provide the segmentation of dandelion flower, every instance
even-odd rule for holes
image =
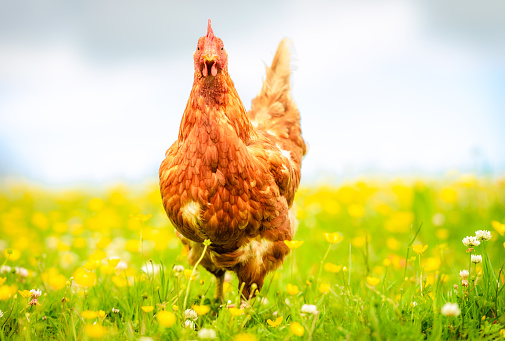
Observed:
[[[478,240],[476,236],[466,236],[462,241],[465,246],[468,247],[472,246],[476,246],[480,245],[480,241]]]
[[[459,274],[462,279],[465,279],[469,277],[469,271],[467,270],[461,270]]]
[[[267,322],[270,327],[274,328],[278,326],[278,325],[282,323],[283,317],[284,316],[279,316],[281,317],[277,317],[273,322],[271,319],[267,319]]]
[[[296,322],[292,322],[290,325],[290,329],[291,333],[297,336],[301,336],[300,337],[304,335],[304,329],[302,325],[300,323]]]
[[[367,283],[371,286],[377,286],[375,285],[379,284],[380,280],[379,278],[375,277],[367,277]]]
[[[298,287],[299,286],[294,285],[290,283],[289,282],[286,286],[286,288],[287,292],[291,295],[295,295],[299,293],[300,291]]]
[[[478,263],[482,263],[482,256],[480,255],[471,255],[471,262],[476,264]]]
[[[214,329],[204,328],[203,328],[198,331],[198,337],[202,339],[215,339],[217,338],[217,334],[215,330]]]
[[[148,313],[153,311],[154,310],[154,306],[142,306],[141,308],[144,312]]]
[[[315,305],[304,304],[301,308],[301,313],[303,313],[314,314],[314,315],[318,314],[317,306]]]
[[[343,235],[337,232],[333,232],[335,233],[326,233],[324,234],[326,241],[333,244],[337,244],[341,242],[343,239]]]
[[[428,247],[428,245],[418,244],[417,244],[412,247],[415,253],[418,254],[422,255],[427,249]]]
[[[492,235],[490,231],[484,230],[479,230],[475,232],[476,237],[481,241],[489,241],[492,237]]]
[[[447,302],[441,309],[441,314],[445,316],[456,316],[460,315],[461,311],[457,303],[451,303]]]
[[[171,312],[163,310],[164,311],[159,311],[156,316],[160,325],[170,328],[171,327],[175,324],[176,320],[176,319],[175,315]]]
[[[193,309],[199,316],[207,314],[210,310],[210,307],[206,305],[197,305],[193,306]]]
[[[305,241],[290,240],[292,241],[286,240],[284,240],[284,242],[289,248],[290,249],[295,249],[301,246],[304,242]]]

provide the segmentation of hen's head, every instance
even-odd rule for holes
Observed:
[[[227,55],[222,40],[214,35],[211,25],[211,21],[209,18],[208,25],[207,35],[202,37],[198,41],[197,48],[194,54],[194,58],[195,72],[199,73],[204,77],[215,77],[220,72],[227,69]]]

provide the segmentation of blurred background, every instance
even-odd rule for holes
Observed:
[[[480,175],[504,173],[505,163],[505,1],[311,1],[257,1],[240,4],[235,1],[206,2],[135,1],[0,1],[0,175],[3,180],[23,178],[50,185],[96,184],[126,181],[132,182],[155,178],[165,151],[177,137],[179,125],[193,81],[192,55],[199,37],[206,34],[207,19],[212,19],[215,34],[223,40],[229,56],[229,72],[247,109],[261,87],[265,63],[270,63],[278,43],[284,36],[293,39],[295,51],[293,93],[301,113],[303,134],[310,147],[303,166],[303,182],[328,181],[362,175],[437,175],[455,169]]]

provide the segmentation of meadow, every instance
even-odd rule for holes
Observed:
[[[156,181],[140,186],[119,185],[105,189],[52,189],[21,182],[4,184],[0,190],[0,340],[194,340],[213,339],[242,341],[257,340],[444,340],[467,339],[493,340],[505,337],[505,294],[503,290],[505,255],[505,177],[479,177],[469,174],[454,173],[436,178],[358,179],[335,186],[324,184],[300,188],[296,198],[296,209],[299,226],[291,252],[282,268],[269,275],[262,290],[246,309],[239,309],[240,296],[237,278],[231,275],[225,283],[225,305],[213,300],[215,279],[202,268],[194,270],[186,261],[187,250],[180,243],[162,208]]]

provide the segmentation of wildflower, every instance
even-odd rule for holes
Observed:
[[[417,302],[413,301],[411,304],[412,307],[416,307],[418,305]]]
[[[85,269],[86,268],[80,267],[74,272],[73,276],[76,283],[81,286],[86,287],[91,287],[95,285],[96,281],[96,274]]]
[[[471,255],[471,262],[476,264],[478,263],[482,263],[482,256],[480,255]]]
[[[418,244],[414,245],[412,247],[415,253],[418,254],[422,255],[424,251],[426,251],[428,247],[428,245]]]
[[[445,316],[456,316],[460,315],[461,311],[457,303],[451,303],[447,302],[441,309],[441,314]]]
[[[462,240],[463,244],[467,247],[473,246],[477,246],[480,245],[480,241],[474,236],[467,236]]]
[[[270,327],[274,328],[278,326],[278,325],[282,323],[283,317],[284,316],[279,316],[281,317],[277,317],[273,322],[271,319],[267,319],[267,322]]]
[[[256,336],[252,334],[245,333],[241,333],[236,335],[235,335],[232,340],[235,341],[256,341],[258,340]]]
[[[375,285],[379,284],[380,280],[379,278],[373,277],[367,277],[367,283],[371,286],[377,286]]]
[[[319,292],[323,293],[327,293],[330,292],[331,288],[331,286],[330,285],[326,283],[322,283],[321,285],[320,283],[319,289],[318,287]]]
[[[127,286],[128,286],[128,282],[126,278],[118,276],[112,276],[111,279],[114,284],[118,287],[121,288]]]
[[[6,281],[7,278],[5,277],[0,277],[0,285],[3,285]]]
[[[120,260],[116,266],[115,269],[121,271],[123,271],[127,269],[128,268],[128,264],[125,261],[121,260]]]
[[[469,282],[468,279],[462,279],[462,283],[460,284],[464,287],[468,287],[469,286]]]
[[[173,267],[173,271],[176,272],[182,272],[184,271],[184,267],[181,265],[174,265]]]
[[[284,242],[289,248],[290,249],[295,249],[301,246],[304,242],[305,241],[298,241],[294,240],[288,241],[290,240],[284,240]]]
[[[193,280],[197,279],[198,275],[198,272],[195,271],[194,275],[192,269],[186,269],[182,272],[184,272],[184,276],[189,280],[193,281]]]
[[[40,297],[42,293],[41,294],[41,290],[37,289],[38,290],[32,289],[29,291],[31,292],[31,296],[32,298],[36,298]]]
[[[503,224],[497,221],[492,221],[491,223],[493,228],[501,235],[503,236],[505,233],[505,224]]]
[[[40,305],[40,303],[39,303],[37,298],[33,298],[28,304],[29,306],[33,306]]]
[[[232,307],[228,308],[228,309],[232,315],[233,316],[239,316],[243,314],[244,313],[244,309],[240,309]]]
[[[490,231],[484,230],[479,230],[475,232],[476,237],[481,241],[489,241],[492,237],[492,235]]]
[[[154,306],[142,306],[141,308],[144,312],[148,313],[153,311],[154,310]]]
[[[94,311],[87,310],[83,311],[80,314],[82,318],[87,319],[94,319],[98,316],[98,312]]]
[[[202,306],[196,305],[192,307],[194,308],[193,309],[199,316],[207,314],[210,310],[210,307],[206,305],[200,305]]]
[[[193,331],[195,328],[195,324],[194,322],[190,320],[186,320],[185,323],[185,327],[188,328],[192,329]]]
[[[12,269],[11,268],[10,266],[6,265],[2,265],[0,268],[0,274],[10,273]]]
[[[318,311],[316,305],[314,305],[304,304],[303,306],[302,304],[301,311],[303,313],[314,314],[314,315],[318,314]]]
[[[502,338],[505,338],[505,329],[501,329],[500,332],[500,336],[501,334]]]
[[[156,316],[160,325],[170,328],[171,327],[175,324],[176,320],[176,319],[175,315],[171,312],[163,310],[161,311],[159,311]]]
[[[261,300],[261,304],[264,305],[268,305],[269,303],[269,301],[267,297],[263,297]]]
[[[198,315],[195,310],[191,309],[186,309],[185,312],[185,319],[187,319],[195,321],[198,319]]]
[[[337,273],[341,271],[342,267],[341,265],[337,265],[330,263],[325,263],[324,266],[324,270],[329,271],[327,272]]]
[[[32,296],[32,293],[31,292],[27,290],[22,290],[24,291],[18,291],[23,298],[27,298]]]
[[[112,309],[112,313],[116,314],[120,312],[120,310],[113,307]]]
[[[326,241],[333,244],[337,244],[341,242],[343,239],[343,235],[337,232],[333,232],[335,233],[326,233],[324,234]]]
[[[0,318],[2,318],[4,314],[0,309]]]
[[[469,271],[467,270],[461,270],[459,273],[460,277],[463,279],[464,279],[468,278],[469,274]]]
[[[22,267],[15,267],[14,269],[16,274],[22,277],[28,277],[29,274],[27,269],[26,269]]]
[[[215,330],[207,328],[203,328],[198,331],[198,337],[202,339],[215,339],[217,338],[217,334]]]
[[[101,325],[99,324],[89,324],[85,326],[85,332],[89,338],[101,338],[107,334],[107,329]]]
[[[290,325],[290,329],[291,333],[297,336],[303,336],[304,334],[304,329],[302,325],[300,323],[296,322],[292,322]]]
[[[101,310],[99,311],[98,312],[98,318],[99,316],[102,320],[103,319],[107,316],[106,315],[105,311]]]
[[[295,295],[299,293],[300,292],[299,288],[295,285],[293,285],[290,283],[289,282],[286,286],[286,288],[287,292],[291,295]]]

